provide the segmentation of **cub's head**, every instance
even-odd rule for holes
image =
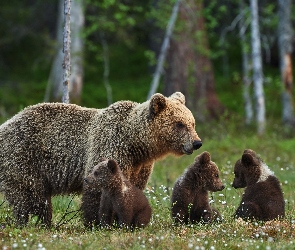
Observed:
[[[85,183],[90,186],[92,187],[99,188],[105,188],[112,183],[115,178],[119,175],[121,170],[120,169],[116,161],[115,161],[111,159],[109,160],[105,158],[101,158],[99,162],[96,166],[94,166],[90,174],[87,175],[84,179]]]
[[[273,173],[268,167],[258,156],[255,151],[254,151],[250,149],[246,149],[243,153],[242,158],[237,161],[234,168],[234,174],[235,176],[232,185],[235,188],[243,188],[261,181],[265,181],[268,177],[268,176],[273,175]]]
[[[202,141],[198,136],[195,130],[195,120],[191,112],[185,105],[185,98],[183,94],[179,92],[176,92],[169,97],[165,97],[161,94],[157,93],[152,96],[149,102],[149,122],[152,130],[158,143],[162,149],[164,153],[173,153],[177,155],[192,154],[194,150],[199,149],[202,145]]]
[[[225,186],[223,184],[220,178],[220,173],[218,168],[215,162],[211,161],[211,157],[209,153],[209,152],[206,152],[206,151],[196,157],[195,160],[193,167],[194,171],[196,171],[196,173],[200,182],[199,184],[202,185],[203,188],[208,191],[214,192],[223,190]]]

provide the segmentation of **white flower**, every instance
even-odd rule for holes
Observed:
[[[271,237],[268,237],[268,242],[273,242],[275,240]]]

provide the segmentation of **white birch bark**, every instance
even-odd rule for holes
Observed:
[[[70,26],[71,10],[71,0],[64,0],[64,21],[63,42],[63,48],[64,58],[62,66],[63,66],[63,91],[62,102],[65,103],[69,103],[69,86],[71,70],[71,63],[70,59],[71,59],[70,55],[71,43],[71,30]]]
[[[79,102],[83,84],[83,74],[82,57],[84,46],[83,40],[81,35],[84,25],[84,21],[83,0],[72,0],[71,9],[71,70],[69,88],[70,95],[72,100]],[[57,29],[56,42],[57,40],[56,50],[57,52],[53,61],[51,70],[44,98],[44,101],[47,102],[51,100],[55,101],[60,100],[63,93],[63,70],[62,66],[63,62],[63,32],[64,10],[64,0],[59,0],[59,11],[57,25]]]
[[[260,33],[259,28],[258,7],[257,0],[250,0],[251,18],[251,28],[252,52],[253,74],[254,89],[256,104],[256,118],[258,129],[258,134],[263,134],[265,129],[265,104],[263,84],[263,74],[262,67],[261,50]]]
[[[291,125],[294,124],[294,110],[292,93],[293,87],[292,57],[292,53],[293,49],[292,46],[292,42],[293,32],[291,24],[291,0],[278,0],[278,15],[279,19],[278,28],[278,43],[280,58],[280,64],[281,80],[283,85],[282,102],[282,119],[283,123]]]
[[[241,40],[242,48],[242,55],[243,87],[243,94],[245,109],[245,123],[248,125],[252,122],[253,118],[253,110],[251,97],[250,92],[251,81],[250,76],[250,65],[249,60],[250,56],[247,47],[246,47],[248,43],[246,37],[245,33],[246,33],[247,26],[245,22],[245,7],[244,0],[240,0],[240,4],[239,9],[240,7],[241,18],[239,22],[239,35]]]
[[[178,13],[179,7],[181,0],[177,0],[173,8],[171,16],[167,26],[166,32],[163,43],[162,44],[160,53],[157,64],[156,70],[154,74],[150,89],[147,98],[149,100],[151,96],[155,93],[158,87],[161,74],[163,69],[163,65],[166,55],[169,46],[170,38],[172,34],[177,17]]]

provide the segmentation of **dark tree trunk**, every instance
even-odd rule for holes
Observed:
[[[291,0],[278,0],[278,4],[279,8],[278,9],[279,22],[278,29],[278,41],[280,56],[280,64],[281,78],[283,86],[282,101],[283,106],[282,117],[283,123],[289,125],[294,125],[294,109],[292,91],[293,93],[293,82],[292,59],[292,55],[293,49],[292,45],[293,31],[291,23]]]
[[[167,57],[167,62],[168,66],[165,72],[164,87],[164,93],[168,95],[176,91],[180,91],[185,94],[187,101],[187,105],[195,115],[196,119],[203,121],[212,118],[217,118],[224,112],[224,108],[218,99],[215,89],[215,85],[214,74],[211,61],[209,57],[209,47],[207,34],[204,22],[204,18],[201,14],[203,9],[203,2],[199,0],[187,0],[185,3],[181,1],[179,12],[179,25],[175,35],[172,39]]]

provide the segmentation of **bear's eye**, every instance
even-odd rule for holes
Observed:
[[[219,178],[219,174],[215,174],[215,177],[218,178]]]
[[[96,178],[99,174],[99,172],[98,171],[94,171],[94,175]]]
[[[177,121],[176,126],[178,129],[182,129],[185,128],[185,124],[182,123],[182,122],[178,122]]]

